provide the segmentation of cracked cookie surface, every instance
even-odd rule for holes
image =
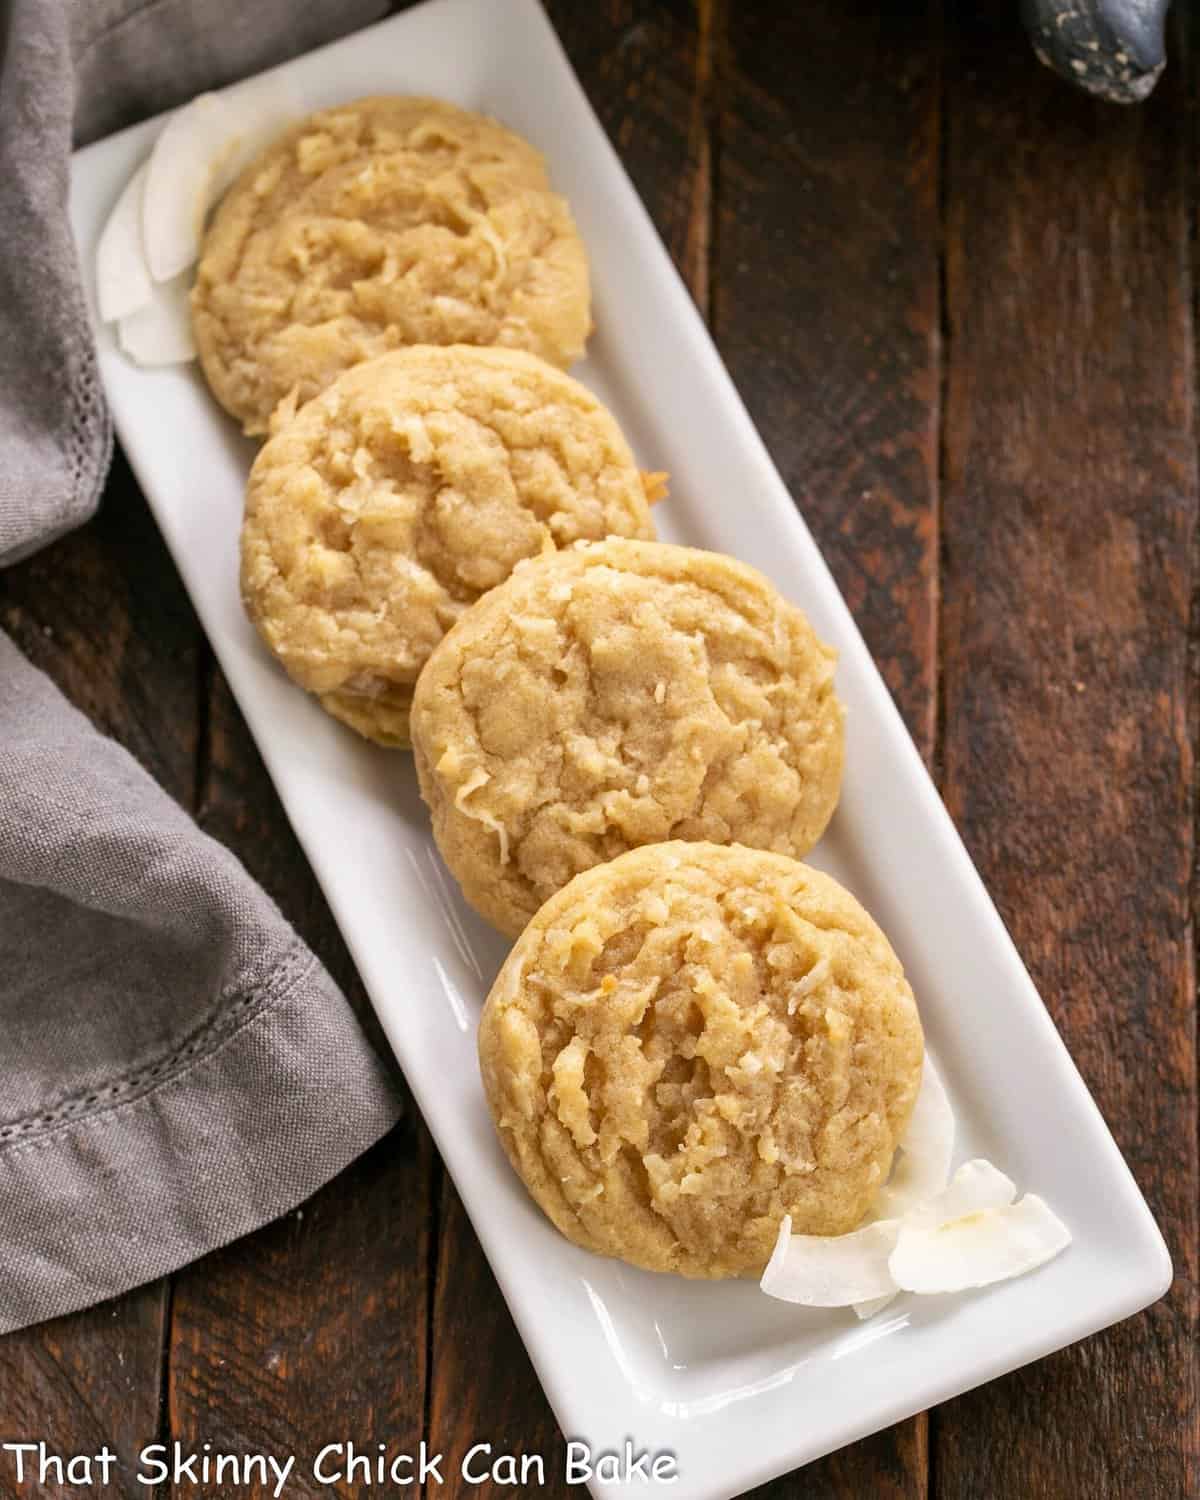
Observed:
[[[551,191],[540,152],[493,120],[429,98],[371,97],[313,115],[293,128],[248,167],[224,196],[205,237],[192,298],[192,323],[204,373],[218,401],[252,434],[265,434],[274,407],[291,391],[304,402],[350,366],[401,345],[471,343],[528,349],[563,367],[581,356],[591,324],[587,257],[566,202]]]
[[[521,563],[507,582],[478,602],[435,649],[418,682],[411,717],[417,770],[439,848],[472,906],[513,937],[546,899],[579,872],[637,846],[677,838],[743,843],[799,857],[819,839],[837,803],[843,762],[843,711],[833,686],[835,653],[818,640],[807,620],[755,570],[722,555],[666,544],[612,538]]]
[[[505,1150],[535,1200],[563,1235],[586,1248],[648,1268],[704,1278],[759,1274],[771,1253],[783,1215],[792,1215],[794,1233],[841,1234],[857,1226],[885,1178],[919,1090],[923,1057],[922,1031],[911,991],[888,940],[855,899],[832,878],[790,858],[737,846],[675,842],[637,849],[579,876],[542,907],[518,940],[487,999],[479,1031],[480,1064],[487,1100]]]
[[[517,562],[541,549],[608,535],[654,536],[644,480],[613,417],[585,387],[554,367],[522,351],[457,346],[407,348],[355,367],[289,417],[284,415],[251,469],[242,534],[241,585],[246,609],[270,648],[296,682],[318,695],[328,711],[379,744],[407,745],[409,709],[418,672],[441,637],[476,598],[508,577]]]

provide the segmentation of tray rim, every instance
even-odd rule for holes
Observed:
[[[818,1439],[774,1442],[756,1459],[724,1467],[711,1483],[675,1484],[669,1492],[683,1500],[720,1500],[1098,1331],[1156,1301],[1171,1284],[1171,1263],[1162,1236],[1066,1050],[945,810],[799,512],[795,507],[641,201],[585,96],[556,35],[536,0],[506,0],[504,18],[546,69],[557,69],[555,85],[570,102],[581,140],[593,156],[606,162],[604,186],[616,200],[670,323],[725,405],[725,416],[759,502],[802,557],[825,608],[836,619],[842,652],[868,662],[878,694],[872,701],[904,775],[927,788],[920,812],[942,845],[964,894],[988,929],[993,959],[1018,975],[1038,1007],[1023,1018],[1052,1054],[1058,1075],[1110,1179],[1137,1218],[1139,1273],[1058,1322],[1053,1334],[1031,1330],[965,1368],[920,1379],[903,1394],[827,1427]],[[578,1418],[586,1402],[573,1387],[570,1369],[562,1369],[538,1316],[510,1275],[494,1222],[486,1220],[487,1195],[464,1192],[439,1129],[429,1089],[408,1078],[487,1255],[564,1434],[585,1430]],[[494,0],[423,0],[423,3],[268,72],[312,68],[317,60],[393,39],[434,17],[448,25],[495,24]],[[112,365],[115,356],[101,334],[101,371],[119,436],[189,592],[188,561],[170,535],[170,503],[157,496],[155,479],[145,478],[136,420]],[[75,152],[71,177],[72,217],[77,230],[98,231],[99,219],[79,204],[76,190],[83,174],[148,141],[169,111]],[[298,826],[297,832],[357,962],[354,913],[325,886],[323,854],[312,852]],[[297,820],[271,745],[253,728],[253,710],[242,707],[294,828]],[[403,1068],[405,1046],[369,984],[371,996]],[[614,1485],[588,1485],[599,1498],[634,1492]],[[216,639],[213,647],[241,705],[236,680]],[[202,605],[192,598],[207,634],[214,637]],[[91,287],[91,268],[84,254],[85,283]]]

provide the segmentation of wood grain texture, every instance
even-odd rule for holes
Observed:
[[[432,1323],[432,1355],[429,1430],[431,1448],[446,1453],[445,1484],[429,1494],[456,1500],[512,1495],[513,1489],[489,1482],[470,1484],[463,1479],[460,1465],[470,1447],[488,1441],[496,1452],[540,1455],[544,1460],[546,1485],[537,1489],[538,1496],[580,1495],[580,1490],[564,1485],[565,1443],[459,1198],[448,1179],[443,1182],[436,1289]],[[476,1472],[486,1468],[487,1460],[481,1456]]]
[[[610,0],[584,5],[575,0],[547,0],[546,8],[573,67],[683,277],[703,311],[707,312],[712,190],[711,119],[715,35],[722,24],[722,0]]]
[[[350,1443],[372,1460],[381,1441],[394,1453],[415,1452],[423,1431],[431,1149],[422,1128],[402,1124],[296,1212],[177,1274],[172,1302],[168,1412],[171,1435],[191,1450],[211,1441],[213,1452],[298,1455],[286,1493],[297,1496],[367,1493],[358,1483],[320,1484],[311,1467],[324,1445]],[[216,1483],[176,1486],[173,1495],[219,1497],[231,1491]],[[259,1500],[273,1491],[257,1481],[236,1492]]]
[[[329,1493],[312,1477],[310,1462],[327,1442],[351,1442],[372,1457],[381,1440],[397,1451],[415,1450],[423,1432],[434,1160],[424,1127],[410,1119],[292,1214],[176,1275],[171,1307],[168,1406],[171,1435],[191,1448],[210,1440],[214,1452],[298,1454],[288,1493],[301,1496]],[[241,857],[337,978],[384,1055],[388,1056],[347,953],[224,680],[212,670],[200,802],[201,824]],[[179,1496],[218,1496],[226,1491],[216,1484],[176,1487]],[[332,1493],[360,1493],[353,1485],[341,1483]],[[270,1494],[256,1482],[247,1495]]]
[[[707,306],[711,181],[709,110],[715,7],[705,0],[697,8],[680,0],[612,0],[602,5],[580,5],[574,0],[554,0],[547,8],[581,81],[702,311]],[[432,1347],[430,1445],[460,1456],[476,1441],[511,1441],[524,1452],[544,1455],[547,1484],[536,1492],[546,1500],[581,1494],[564,1482],[562,1437],[460,1203],[447,1183],[440,1239]],[[496,1484],[466,1485],[452,1462],[439,1496],[500,1497],[514,1492]],[[621,1442],[624,1432],[571,1433],[599,1447]],[[652,1431],[636,1435],[651,1443]]]
[[[949,324],[943,579],[944,789],[947,803],[1073,1054],[1169,1241],[1178,1279],[1170,1296],[1146,1314],[942,1408],[935,1423],[937,1496],[1030,1495],[1042,1500],[1171,1500],[1199,1493],[1196,1344],[1197,1161],[1193,959],[1186,898],[1193,857],[1192,683],[1186,646],[1193,601],[1197,495],[1188,211],[1186,69],[1173,69],[1147,109],[1119,110],[1092,103],[1029,66],[1014,14],[960,6],[949,93],[947,283]]]
[[[155,1500],[155,1490],[137,1482],[138,1454],[145,1444],[161,1440],[160,1399],[167,1282],[161,1281],[109,1302],[0,1339],[0,1443],[44,1443],[65,1462],[75,1455],[98,1455],[106,1446],[116,1457],[107,1487],[69,1489],[59,1482],[59,1472],[49,1468],[43,1484],[34,1458],[20,1485],[16,1481],[13,1455],[5,1454],[0,1473],[1,1500],[62,1500],[63,1495],[97,1493],[109,1500]]]
[[[156,527],[124,461],[118,453],[97,519],[17,566],[0,572],[0,624],[25,652],[100,729],[118,739],[179,802],[191,806],[197,743],[197,662],[201,648],[200,630]],[[59,1454],[94,1453],[106,1442],[119,1456],[106,1494],[126,1500],[146,1500],[151,1491],[135,1483],[136,1456],[143,1443],[154,1441],[160,1430],[160,1385],[167,1285],[161,1282],[94,1308],[0,1339],[0,1442],[45,1440]],[[55,1477],[16,1489],[10,1463],[0,1469],[0,1496],[62,1496]]]
[[[718,348],[839,583],[927,762],[933,753],[936,715],[938,324],[939,27],[929,6],[823,1],[803,6],[730,6],[727,35],[717,61],[718,151],[712,322]],[[754,1492],[759,1495],[913,1500],[927,1491],[927,1423],[920,1416]]]
[[[730,6],[727,39],[718,61],[719,139],[713,328],[719,348],[805,519],[810,525],[924,756],[931,754],[935,721],[937,572],[939,22],[927,0],[882,7],[877,0],[822,0],[802,6]]]
[[[727,0],[550,0],[550,14],[842,588],[1013,934],[1162,1225],[1177,1263],[1175,1290],[1148,1314],[755,1492],[815,1500],[999,1500],[1179,1500],[1200,1493],[1197,1339],[1197,1084],[1190,907],[1200,646],[1195,548],[1198,514],[1190,219],[1196,199],[1190,70],[1179,60],[1147,109],[1115,110],[1083,101],[1033,64],[1010,5],[951,7],[947,41],[933,1],[731,5]],[[124,1463],[107,1495],[144,1498],[131,1461],[155,1437],[310,1457],[327,1441],[413,1448],[422,1434],[449,1455],[439,1496],[503,1496],[512,1488],[464,1485],[455,1475],[464,1449],[484,1439],[547,1458],[546,1500],[561,1496],[561,1437],[457,1198],[414,1119],[292,1215],[179,1274],[170,1307],[165,1283],[0,1342],[0,1440],[46,1437],[63,1453],[116,1445]],[[352,967],[127,469],[118,461],[99,520],[0,578],[0,625],[263,881],[374,1027]],[[20,1496],[61,1496],[59,1487],[31,1485]],[[939,275],[948,345],[939,350]],[[319,1493],[302,1472],[288,1493]]]

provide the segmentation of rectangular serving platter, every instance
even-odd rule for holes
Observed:
[[[464,906],[434,849],[408,755],[372,749],[328,718],[272,664],[240,610],[236,546],[245,479],[254,450],[213,402],[195,365],[150,371],[128,364],[106,328],[97,330],[102,377],[120,439],[488,1257],[564,1433],[596,1450],[635,1444],[676,1454],[679,1479],[650,1487],[681,1500],[721,1500],[1097,1331],[1155,1301],[1170,1283],[1171,1263],[1157,1228],[976,873],[819,553],[752,424],[685,289],[535,0],[431,0],[284,67],[304,104],[313,109],[374,92],[429,93],[496,116],[540,147],[578,219],[593,265],[596,331],[579,375],[614,410],[643,465],[671,471],[671,497],[656,513],[663,537],[730,553],[763,569],[840,651],[838,687],[848,707],[848,751],[842,805],[812,860],[849,885],[890,935],[907,969],[960,1122],[956,1160],[983,1153],[1054,1207],[1075,1233],[1072,1248],[1038,1272],[969,1297],[902,1299],[863,1325],[849,1312],[796,1309],[766,1299],[753,1283],[699,1284],[643,1272],[576,1250],[548,1226],[506,1164],[485,1111],[475,1056],[475,1021],[506,945]],[[163,124],[160,116],[75,154],[70,211],[91,296],[94,249],[106,215]],[[589,1484],[598,1499],[648,1490],[636,1481]]]

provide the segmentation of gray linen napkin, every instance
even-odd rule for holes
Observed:
[[[0,22],[8,21],[0,56],[0,564],[14,561],[85,520],[96,504],[110,456],[111,432],[99,388],[72,239],[65,212],[74,93],[69,31],[70,7],[49,0],[13,0],[7,10],[0,8]]]
[[[399,1114],[396,1093],[335,984],[234,857],[199,830],[122,748],[101,735],[0,635],[0,1333],[111,1297],[257,1227],[301,1201],[381,1135]],[[253,7],[206,0],[11,0],[0,8],[0,439],[0,563],[12,562],[86,519],[97,503],[112,447],[65,210],[73,121],[79,140],[305,49],[381,14],[382,0],[258,0]]]

